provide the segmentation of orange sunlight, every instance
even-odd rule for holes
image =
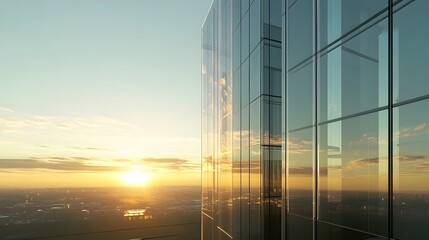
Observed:
[[[150,181],[152,176],[148,173],[142,172],[142,171],[138,169],[134,169],[129,171],[128,171],[121,174],[121,179],[123,183],[124,184],[128,186],[142,186],[147,185]]]

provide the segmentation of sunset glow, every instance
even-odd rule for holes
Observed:
[[[136,169],[126,172],[124,172],[121,177],[123,183],[128,186],[143,186],[148,184],[151,178],[150,174],[143,172],[142,171],[138,169]]]

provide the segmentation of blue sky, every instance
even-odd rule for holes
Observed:
[[[78,155],[90,155],[101,158],[121,158],[179,158],[195,162],[199,161],[200,149],[200,29],[212,0],[5,0],[1,0],[0,5],[0,124],[0,148],[9,150],[0,154],[2,158],[59,157],[76,156],[76,152],[71,153],[60,149],[73,147],[82,150]],[[108,149],[116,153],[97,154],[82,151],[87,148]],[[76,132],[81,132],[80,137],[76,137]],[[125,147],[135,140],[130,148]],[[132,150],[132,154],[122,154]],[[104,142],[109,137],[114,139]]]

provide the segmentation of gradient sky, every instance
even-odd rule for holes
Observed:
[[[35,186],[51,186],[52,177],[64,179],[60,185],[67,185],[72,177],[71,173],[86,174],[101,186],[107,182],[101,177],[93,177],[99,174],[111,174],[137,166],[148,172],[169,172],[163,177],[164,184],[188,171],[194,173],[193,180],[199,179],[200,137],[200,29],[212,0],[1,0],[0,5],[0,167],[0,177],[9,181],[2,181],[1,187],[28,185],[37,172],[41,183],[31,182]],[[91,185],[87,177],[86,184]]]

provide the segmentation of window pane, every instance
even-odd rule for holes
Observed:
[[[318,29],[319,49],[323,48],[334,41],[346,34],[357,27],[364,25],[370,18],[372,18],[379,13],[384,13],[384,16],[387,16],[387,8],[388,0],[358,0],[360,1],[352,0],[320,0],[318,6],[319,6],[318,13]]]
[[[425,0],[410,1],[411,2],[394,14],[394,30],[393,34],[394,48],[394,97],[394,103],[399,102],[413,98],[429,94],[429,84],[427,71],[429,51],[427,44],[429,41],[429,28],[418,25],[427,23],[428,17],[429,1]]]
[[[319,114],[319,118],[321,122],[357,113],[387,105],[387,71],[388,67],[387,40],[387,21],[383,21],[368,29],[368,30],[356,36],[344,44],[336,48],[324,55],[319,59]]]
[[[249,55],[249,14],[247,13],[242,20],[241,25],[241,62],[244,62],[245,60]]]
[[[252,4],[250,8],[250,51],[252,51],[259,43],[261,39],[260,28],[261,30],[260,10],[260,0],[255,0]]]
[[[260,99],[258,99],[251,103],[250,108],[250,146],[259,145],[260,143],[260,128],[261,130],[260,121],[261,116],[260,111]]]
[[[233,93],[233,100],[232,98],[233,104],[233,111],[234,113],[240,110],[241,106],[241,97],[240,95],[241,89],[240,70],[238,70],[234,73],[233,78],[233,87],[232,85]]]
[[[247,60],[242,64],[241,71],[241,106],[243,107],[248,105],[249,103],[249,95],[250,91],[249,86],[249,59],[245,59]]]
[[[233,50],[232,54],[233,62],[233,69],[234,71],[238,69],[240,67],[241,63],[241,50],[240,43],[241,41],[240,28],[241,30],[240,25],[233,34]]]
[[[429,100],[425,100],[398,107],[394,109],[394,140],[393,144],[394,150],[394,231],[394,237],[398,239],[407,239],[411,240],[426,239],[429,235],[429,147],[429,116],[428,112],[429,106]]]
[[[287,212],[311,218],[313,217],[313,175],[314,153],[313,132],[313,128],[311,127],[306,129],[288,133],[287,146],[287,170],[286,168],[287,174]]]
[[[256,145],[250,148],[250,239],[259,239],[260,233],[261,216],[260,214],[261,208],[260,210],[261,196],[261,188],[260,184],[261,180],[260,148],[260,145]]]
[[[295,3],[289,5],[287,16],[288,16],[287,37],[287,59],[288,69],[293,67],[307,58],[311,57],[313,53],[313,0],[298,0],[293,2]]]
[[[249,106],[247,106],[242,109],[241,114],[241,236],[247,239],[249,235],[249,191],[250,178],[249,177]]]
[[[387,236],[387,216],[388,212],[387,187],[387,111],[382,111],[320,126],[319,133],[320,138],[319,161],[319,219],[336,224],[368,232]]]
[[[310,126],[313,124],[314,119],[313,114],[314,116],[314,94],[313,65],[314,64],[310,63],[298,69],[287,72],[287,90],[286,101],[288,114],[287,115],[287,122],[289,131],[300,128]]]
[[[250,57],[250,101],[251,101],[260,96],[261,92],[260,88],[261,72],[261,59],[259,47],[257,47],[252,53]]]

